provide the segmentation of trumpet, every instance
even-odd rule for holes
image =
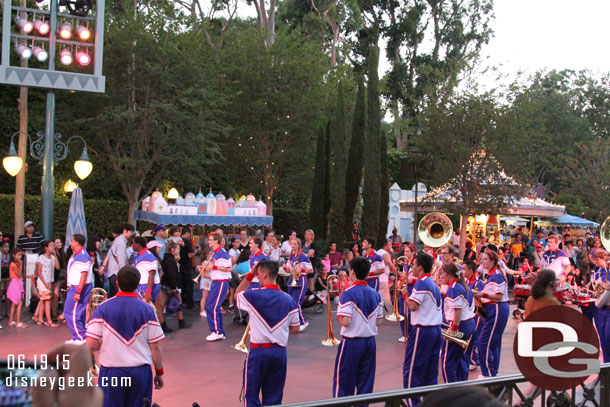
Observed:
[[[396,259],[396,266],[401,268],[403,267],[406,260],[408,260],[406,256],[401,256]]]
[[[206,260],[199,267],[201,270],[198,275],[194,278],[193,277],[193,282],[197,284],[199,284],[199,279],[204,276],[205,272],[206,273],[205,269],[207,266],[209,262]]]
[[[244,353],[248,353],[249,351],[246,345],[247,336],[249,335],[250,329],[250,324],[249,322],[244,333],[242,337],[238,343],[234,345],[230,346],[233,348]]]
[[[297,263],[295,258],[295,262],[292,266],[292,271],[291,269],[292,277],[292,282],[289,287],[300,287],[299,281],[300,277],[300,270],[298,262]]]
[[[404,316],[400,315],[399,312],[398,296],[398,292],[404,284],[407,277],[406,271],[401,279],[398,279],[398,273],[397,278],[394,285],[394,289],[393,308],[392,313],[385,316],[388,321],[395,322],[399,322],[404,320]]]
[[[332,282],[336,281],[338,284],[339,280],[339,277],[335,275],[331,275],[326,278],[327,290],[327,294],[326,299],[328,314],[328,324],[327,335],[326,339],[321,341],[321,344],[325,346],[337,346],[340,342],[334,335],[332,323],[331,310],[332,302],[330,299],[330,293],[338,293],[340,289],[333,289],[331,286]]]
[[[441,325],[448,327],[444,329],[443,328],[441,329],[442,337],[459,345],[465,350],[467,349],[469,345],[472,338],[470,338],[467,340],[462,339],[463,337],[463,333],[458,331],[457,334],[452,334],[448,332],[450,332],[449,325],[445,323]]]
[[[146,300],[144,296],[141,291],[136,290],[136,292],[139,298],[145,303],[152,307],[155,311],[156,313],[156,308],[154,304],[151,302]]]
[[[474,297],[475,305],[475,313],[479,315],[480,318],[484,319],[488,318],[485,310],[484,305],[481,299],[476,297]],[[475,294],[479,293],[479,291],[473,289],[472,291],[474,295]]]

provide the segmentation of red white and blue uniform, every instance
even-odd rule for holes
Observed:
[[[135,292],[120,292],[96,308],[87,326],[86,336],[101,342],[99,357],[100,369],[98,383],[104,394],[104,407],[121,407],[142,406],[144,398],[152,401],[153,379],[151,367],[153,362],[150,345],[164,339],[164,335],[156,316],[154,308],[139,299]],[[131,386],[127,387],[115,386],[113,382],[114,377],[119,378],[127,377],[131,378]]]
[[[250,254],[249,259],[249,271],[253,269],[256,264],[262,260],[269,260],[269,257],[265,254],[264,254],[262,250],[259,250],[259,252],[254,254]],[[248,288],[248,290],[256,289],[260,288],[260,284],[258,278],[259,277],[254,277]]]
[[[542,269],[550,269],[554,271],[558,279],[562,278],[566,266],[570,265],[570,259],[568,255],[562,250],[559,249],[553,252],[548,250],[543,253],[542,260]]]
[[[475,328],[474,297],[470,289],[466,287],[456,278],[448,287],[446,295],[444,299],[444,314],[445,322],[450,325],[454,324],[456,310],[461,310],[461,319],[457,330],[463,334],[462,340],[468,341],[472,337],[475,332]],[[443,378],[446,383],[468,380],[468,375],[470,363],[470,354],[457,344],[444,338],[441,351],[441,366]]]
[[[231,271],[222,271],[217,268],[227,268],[231,269],[232,265],[230,255],[220,246],[214,250],[211,258],[212,268],[210,275],[212,281],[210,287],[210,291],[205,308],[207,316],[207,321],[211,332],[226,336],[223,325],[221,306],[224,301],[228,291],[229,285],[229,281],[231,277]]]
[[[287,294],[280,290],[279,285],[269,284],[260,289],[240,292],[236,295],[237,307],[249,313],[250,317],[250,349],[245,361],[243,378],[245,392],[244,407],[253,407],[282,404],[282,398],[286,377],[287,360],[286,347],[289,335],[289,327],[299,326],[298,308],[296,302]],[[262,392],[262,404],[259,396]]]
[[[305,297],[307,285],[307,275],[313,271],[313,268],[309,258],[302,252],[297,256],[293,253],[290,258],[287,265],[288,269],[292,270],[294,264],[298,264],[300,271],[300,275],[297,287],[291,287],[293,279],[292,272],[289,278],[287,286],[288,293],[295,301],[298,307],[298,312],[300,323],[300,325],[304,325],[306,321],[302,309],[302,305]]]
[[[361,394],[371,393],[373,390],[376,366],[376,344],[375,337],[378,333],[377,320],[383,317],[383,305],[380,294],[371,288],[365,281],[356,280],[352,286],[344,291],[340,298],[336,317],[347,317],[352,319],[349,327],[341,326],[341,334],[343,339],[339,346],[335,363],[333,383],[333,398]]]
[[[405,301],[403,296],[399,292],[398,299],[398,307],[399,315],[403,316],[407,321],[407,325],[405,325],[405,320],[400,321],[400,325],[401,331],[403,337],[407,337],[412,329],[410,318],[411,312],[407,307],[407,315],[405,318]],[[409,279],[413,278],[411,270],[412,265],[412,261],[407,260],[404,264],[403,271],[406,275],[405,280],[407,285],[408,295],[411,295],[413,288],[414,284],[408,284]]]
[[[489,295],[498,294],[502,294],[502,299],[498,302],[485,298],[481,298],[485,308],[486,318],[480,322],[481,329],[478,339],[478,350],[482,375],[487,377],[492,376],[497,376],[500,362],[500,357],[502,341],[502,336],[508,320],[509,313],[507,280],[498,268],[494,267],[489,273],[488,279],[484,287],[483,292]]]
[[[144,248],[142,251],[138,253],[134,263],[134,265],[140,274],[140,279],[137,291],[141,298],[145,298],[144,297],[148,288],[149,276],[150,273],[154,273],[153,286],[151,287],[151,300],[153,304],[155,303],[157,298],[160,293],[160,278],[158,270],[158,262],[156,256],[151,252]]]
[[[478,340],[482,326],[480,316],[476,312],[474,322],[475,320],[475,332],[467,350],[467,354],[470,355],[470,364],[479,366],[478,345]],[[467,284],[471,291],[476,290],[480,292],[483,292],[485,284],[478,276],[476,270],[474,274],[470,280]]]
[[[67,267],[67,280],[68,290],[64,307],[64,313],[65,319],[73,340],[85,341],[86,327],[86,310],[93,280],[92,264],[90,255],[82,248],[70,258]],[[83,273],[87,275],[84,285],[80,294],[80,298],[78,302],[73,301],[76,293]]]
[[[602,350],[603,358],[604,363],[610,362],[610,303],[607,303],[600,308],[594,307],[587,307],[593,309],[593,321],[598,334]],[[601,268],[598,267],[593,270],[592,277],[593,284],[603,284],[610,279],[609,271],[607,267]]]
[[[439,288],[428,272],[417,279],[414,285],[412,293],[408,298],[420,305],[417,310],[411,312],[411,322],[413,329],[409,336],[406,348],[403,369],[403,383],[405,388],[412,388],[429,385],[438,384],[439,355],[441,346],[442,300]],[[407,405],[416,407],[420,402],[420,397],[407,399]]]
[[[369,275],[366,279],[367,284],[377,292],[379,288],[379,275],[373,275],[380,270],[385,270],[385,264],[383,258],[377,253],[373,249],[368,253],[367,258],[371,264],[370,267]]]

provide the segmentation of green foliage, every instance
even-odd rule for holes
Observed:
[[[127,220],[127,203],[123,201],[108,200],[102,199],[84,199],[84,206],[87,230],[89,234],[94,234],[98,236],[110,236],[113,228],[117,225]],[[53,229],[57,235],[63,236],[65,234],[70,203],[70,199],[66,197],[56,197],[54,201],[54,222]],[[38,229],[41,224],[41,197],[37,195],[26,195],[24,204],[25,218],[34,222]],[[14,209],[14,195],[8,195],[2,194],[0,197],[0,213],[8,214],[12,214]],[[0,218],[0,229],[7,234],[11,233],[14,229],[14,220],[12,216],[4,216]]]
[[[344,234],[345,241],[351,241],[352,222],[354,221],[354,213],[356,205],[359,200],[363,169],[363,160],[366,129],[366,109],[365,88],[362,76],[358,76],[358,87],[352,127],[352,132],[346,169],[345,194],[345,211]]]
[[[314,180],[312,184],[312,189],[309,219],[310,227],[319,234],[323,236],[327,226],[328,212],[326,212],[326,202],[330,199],[327,195],[329,179],[327,160],[328,153],[327,149],[328,139],[328,126],[327,124],[326,129],[320,127],[316,148],[316,154]]]
[[[331,161],[330,165],[331,173],[331,183],[330,187],[331,195],[330,226],[330,236],[331,240],[342,242],[343,238],[343,231],[345,220],[345,176],[347,156],[346,139],[344,95],[343,87],[340,81],[338,88],[337,102],[333,109],[333,114],[331,124],[331,135],[330,139]]]
[[[307,211],[300,209],[287,208],[275,207],[273,217],[274,215],[273,229],[286,237],[291,230],[296,230],[298,235],[302,236],[305,230],[311,228]]]
[[[368,88],[367,111],[367,124],[366,143],[367,147],[366,158],[364,165],[363,209],[362,220],[362,232],[364,236],[369,235],[375,237],[379,235],[380,216],[380,196],[386,192],[381,183],[381,166],[382,154],[380,150],[381,144],[379,140],[381,136],[380,126],[381,120],[379,94],[378,66],[379,58],[379,48],[375,45],[370,47],[368,59]]]

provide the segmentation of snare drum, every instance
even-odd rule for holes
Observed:
[[[513,291],[513,295],[516,297],[529,297],[531,290],[531,286],[527,284],[522,284],[520,285],[515,285]]]

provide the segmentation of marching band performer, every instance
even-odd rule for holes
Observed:
[[[467,351],[470,358],[471,369],[474,370],[479,365],[478,346],[478,340],[482,326],[481,323],[481,316],[477,313],[475,313],[475,330]],[[485,284],[480,278],[477,272],[477,266],[473,261],[469,261],[464,264],[464,274],[466,279],[468,288],[474,293],[474,290],[482,292],[484,288]]]
[[[443,283],[448,287],[446,295],[444,299],[444,315],[445,319],[450,326],[448,333],[455,336],[460,331],[463,335],[461,339],[468,341],[473,335],[475,331],[474,310],[474,297],[467,285],[461,272],[455,263],[447,263],[442,266],[443,276],[442,274]],[[445,338],[441,353],[442,363],[441,361],[443,379],[447,383],[467,380],[468,376],[470,361],[470,355],[458,344]]]
[[[409,334],[403,367],[403,381],[405,389],[428,385],[437,384],[438,378],[439,353],[441,345],[441,327],[442,317],[441,313],[442,301],[439,288],[430,275],[434,260],[429,254],[421,253],[416,256],[411,269],[417,280],[414,285],[412,293],[406,300],[411,313],[411,322],[414,330]],[[407,400],[408,406],[415,406],[419,404],[421,398],[412,398]],[[407,288],[405,287],[403,293],[406,297]]]
[[[256,264],[262,260],[269,260],[269,257],[263,253],[262,246],[262,239],[258,237],[251,237],[249,243],[250,252],[249,261],[249,267],[251,271]],[[247,289],[256,289],[260,288],[259,278],[255,276]]]
[[[250,316],[250,348],[244,364],[244,371],[243,376],[245,393],[244,402],[245,407],[276,405],[282,404],[283,391],[286,379],[287,359],[286,347],[289,335],[299,333],[299,326],[298,307],[294,299],[282,291],[276,283],[279,268],[277,263],[264,258],[252,268],[237,288],[235,296],[238,308],[248,312]],[[262,289],[250,290],[249,287],[256,276],[262,285]],[[262,392],[262,404],[259,396]]]
[[[223,236],[218,232],[214,232],[208,235],[208,244],[212,252],[211,262],[206,265],[204,270],[208,272],[212,281],[210,287],[210,292],[206,302],[206,307],[207,320],[211,333],[206,337],[206,341],[214,341],[227,338],[223,326],[223,322],[221,310],[221,306],[227,294],[231,275],[232,266],[230,256],[222,247]]]
[[[497,376],[500,362],[500,358],[502,339],[502,335],[505,329],[508,319],[509,314],[507,278],[498,268],[498,258],[495,252],[488,250],[481,257],[481,264],[488,272],[488,278],[486,283],[482,292],[476,292],[475,297],[482,300],[485,310],[486,316],[485,320],[481,321],[481,331],[478,338],[479,342],[478,347],[482,377]]]
[[[406,258],[407,258],[403,266],[403,275],[401,279],[407,286],[408,295],[411,295],[416,278],[414,277],[411,269],[416,255],[416,248],[411,244],[405,245],[404,254]],[[400,325],[402,336],[397,340],[402,343],[405,343],[408,336],[412,329],[410,317],[411,312],[407,309],[407,315],[405,315],[405,303],[403,295],[399,295],[398,300],[399,304],[398,308],[399,314],[405,318],[405,320],[400,321]],[[398,290],[398,278],[394,288]]]
[[[371,267],[369,261],[363,257],[355,257],[350,263],[350,278],[353,282],[352,286],[343,292],[340,298],[337,314],[338,321],[341,325],[341,333],[343,340],[339,345],[334,369],[333,388],[333,398],[360,394],[371,393],[373,390],[376,366],[376,346],[375,337],[378,333],[378,327],[383,317],[384,309],[380,294],[372,289],[365,281]]]
[[[558,279],[563,283],[567,277],[571,265],[568,254],[558,248],[558,238],[554,235],[549,236],[547,245],[548,249],[544,252],[543,257],[542,265],[541,269],[550,269],[554,271]]]
[[[154,304],[160,293],[160,277],[158,271],[158,262],[156,257],[152,252],[147,249],[147,243],[145,238],[141,236],[135,236],[132,247],[137,255],[134,265],[140,274],[140,282],[137,290],[139,295],[147,302]],[[150,241],[151,249],[161,245],[156,241]]]
[[[84,344],[86,339],[86,309],[89,299],[93,278],[91,258],[84,248],[86,241],[85,237],[80,234],[74,234],[71,239],[70,246],[73,252],[73,256],[69,259],[67,267],[67,279],[68,291],[66,297],[64,308],[64,314],[67,325],[71,333],[72,339],[65,343]]]
[[[602,299],[608,292],[606,286],[610,276],[608,274],[609,271],[605,259],[606,253],[602,250],[596,252],[594,257],[593,257],[596,267],[593,271],[592,279],[592,285],[594,289],[597,284],[602,284],[606,290],[595,302],[596,307],[594,308],[593,315],[594,324],[597,330],[602,348],[603,358],[605,363],[610,361],[610,346],[609,342],[610,338],[610,303],[607,301]]]
[[[363,240],[362,245],[363,251],[366,256],[371,264],[369,275],[366,279],[368,285],[376,291],[378,291],[379,287],[379,276],[385,272],[385,266],[382,257],[377,254],[373,248],[375,244],[375,239],[371,237],[367,237]]]
[[[295,238],[290,242],[293,253],[290,258],[286,263],[284,267],[287,272],[290,272],[296,264],[300,272],[299,273],[298,287],[292,287],[293,276],[292,272],[287,283],[288,289],[288,293],[293,298],[297,305],[300,324],[300,330],[303,331],[309,324],[305,319],[301,308],[304,300],[307,286],[307,274],[313,270],[310,260],[305,253],[302,252],[302,246],[300,238]]]

